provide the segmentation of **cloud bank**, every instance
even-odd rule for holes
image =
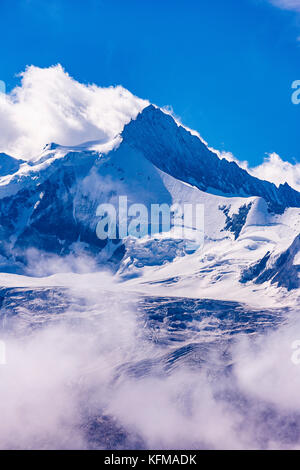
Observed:
[[[19,158],[28,159],[34,158],[41,153],[41,149],[49,142],[54,142],[64,145],[74,145],[88,141],[98,140],[104,143],[110,140],[122,130],[125,124],[137,115],[148,103],[147,101],[137,98],[121,86],[102,88],[95,85],[85,85],[78,82],[65,72],[61,64],[45,69],[33,66],[28,67],[21,75],[21,85],[17,87],[9,94],[0,94],[0,123],[1,127],[0,142],[0,151]]]
[[[139,437],[139,447],[155,449],[241,449],[300,448],[300,379],[299,366],[291,361],[293,341],[300,339],[299,311],[291,314],[279,328],[259,335],[240,335],[233,341],[224,342],[203,340],[201,322],[196,322],[199,336],[192,336],[182,356],[182,343],[160,326],[156,338],[141,311],[140,300],[134,296],[99,290],[99,285],[109,286],[110,279],[103,273],[95,286],[87,279],[83,279],[69,291],[54,290],[41,292],[33,299],[23,290],[17,294],[28,296],[26,302],[19,299],[18,315],[7,315],[2,338],[6,341],[7,364],[0,367],[0,449],[42,449],[135,448],[134,435]],[[192,350],[197,342],[201,349]]]

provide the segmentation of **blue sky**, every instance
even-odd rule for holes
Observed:
[[[291,103],[291,83],[300,77],[300,0],[273,0],[280,8],[273,5],[271,0],[55,0],[0,0],[0,28],[1,48],[0,77],[11,90],[18,82],[17,73],[23,71],[27,65],[46,67],[59,63],[77,80],[102,86],[121,84],[135,94],[161,106],[169,105],[187,126],[198,130],[210,145],[221,150],[232,151],[236,158],[249,161],[252,166],[261,163],[266,152],[277,152],[283,159],[293,162],[300,162],[299,132],[300,128],[300,105],[296,106]]]

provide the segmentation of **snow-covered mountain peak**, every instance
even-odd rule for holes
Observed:
[[[6,154],[2,153],[0,153],[0,177],[6,176],[10,174],[15,173],[19,169],[21,165],[21,164],[25,162],[22,160],[16,159]]]
[[[235,163],[220,158],[196,135],[184,127],[169,114],[150,104],[146,107],[119,132],[111,136],[68,146],[50,142],[35,160],[27,163],[4,156],[7,168],[0,178],[0,262],[3,270],[22,270],[34,260],[34,273],[39,255],[32,258],[32,249],[47,256],[92,256],[94,266],[111,266],[123,280],[141,278],[165,289],[170,278],[179,280],[170,282],[170,289],[182,289],[182,294],[187,295],[191,285],[196,290],[209,283],[211,290],[216,283],[226,289],[230,283],[240,285],[243,272],[250,266],[255,266],[270,253],[270,263],[285,259],[284,253],[292,246],[294,256],[299,244],[292,245],[300,230],[300,194],[285,184],[278,188],[271,183],[253,177]],[[128,196],[129,203],[143,204],[148,208],[153,204],[203,204],[205,213],[205,246],[202,254],[191,254],[167,235],[161,238],[148,236],[140,240],[123,239],[115,242],[99,240],[96,234],[98,204],[104,203],[115,204],[120,196]],[[271,265],[266,282],[272,282],[278,265]],[[294,277],[289,286],[297,286],[297,268],[290,270]],[[279,269],[285,272],[291,265],[293,257],[287,256],[289,265]],[[256,282],[245,275],[245,282]],[[182,268],[185,274],[181,277],[178,273]]]
[[[153,105],[150,105],[142,110],[135,120],[126,125],[121,137],[132,147],[139,151],[158,168],[176,178],[198,187],[202,191],[228,196],[246,197],[257,196],[264,198],[272,212],[281,213],[288,207],[300,207],[300,193],[293,189],[288,184],[280,185],[278,189],[274,184],[264,181],[252,176],[234,162],[230,162],[225,159],[220,159],[216,153],[212,152],[202,140],[177,122],[172,117]]]

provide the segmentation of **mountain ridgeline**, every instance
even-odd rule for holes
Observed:
[[[294,190],[286,183],[278,187],[274,184],[252,176],[234,162],[230,162],[225,159],[221,159],[213,152],[196,136],[192,134],[182,126],[178,126],[172,117],[151,104],[138,115],[136,120],[132,120],[124,129],[122,135],[125,142],[139,150],[158,168],[178,179],[196,186],[202,191],[226,195],[243,197],[256,196],[262,197],[268,204],[269,210],[275,213],[282,213],[288,207],[300,207],[300,193]]]

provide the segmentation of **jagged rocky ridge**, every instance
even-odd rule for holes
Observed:
[[[177,125],[173,118],[152,105],[150,105],[124,128],[123,135],[124,141],[129,143],[129,145],[139,150],[157,167],[176,178],[197,186],[200,190],[211,192],[215,189],[226,195],[245,196],[260,196],[268,203],[270,210],[280,213],[287,207],[300,207],[300,193],[294,190],[286,183],[277,188],[275,184],[255,178],[242,169],[234,162],[230,162],[225,159],[221,159],[206,146],[197,136],[193,135],[183,127]]]

